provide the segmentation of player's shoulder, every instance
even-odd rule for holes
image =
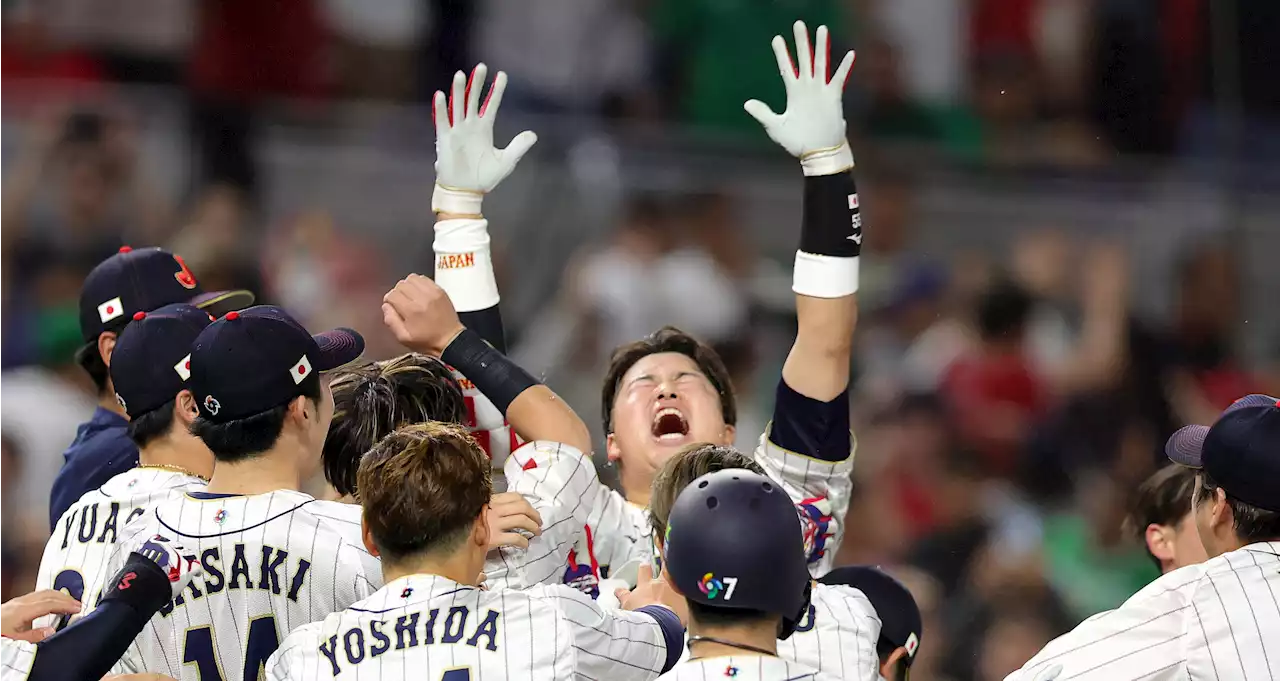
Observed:
[[[828,584],[818,583],[814,586],[812,599],[815,607],[820,606],[830,611],[837,621],[843,622],[853,618],[874,620],[878,623],[880,618],[874,606],[865,593],[855,587],[844,584]]]

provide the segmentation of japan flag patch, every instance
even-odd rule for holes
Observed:
[[[174,369],[183,381],[187,381],[190,376],[190,361],[191,357],[189,353],[188,355],[174,365]]]
[[[99,305],[98,310],[101,322],[105,323],[121,316],[125,313],[120,297],[115,297]]]
[[[859,197],[857,193],[848,195],[848,206],[850,210],[854,210],[859,209]]]
[[[305,353],[298,362],[291,368],[290,373],[295,384],[300,384],[300,382],[312,373],[312,367]]]

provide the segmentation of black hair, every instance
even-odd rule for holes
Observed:
[[[687,602],[690,619],[704,626],[726,627],[739,626],[768,622],[776,622],[781,629],[783,615],[750,609],[726,608],[708,605],[688,600]]]
[[[131,417],[128,423],[128,435],[138,448],[143,448],[152,441],[169,433],[173,423],[174,407],[174,400],[170,399],[160,406],[138,415]]]
[[[1280,540],[1280,512],[1264,509],[1247,503],[1233,497],[1227,492],[1226,501],[1231,510],[1235,534],[1244,544]],[[1215,497],[1220,486],[1205,472],[1200,471],[1200,493],[1199,503],[1203,503]]]
[[[102,358],[96,339],[80,347],[75,354],[75,362],[90,376],[97,390],[97,395],[101,397],[106,394],[109,377],[109,370]]]
[[[274,446],[281,433],[289,407],[296,396],[284,403],[262,412],[245,417],[218,423],[199,415],[192,423],[190,432],[202,440],[215,456],[216,461],[230,463],[247,460],[265,452]],[[317,404],[321,397],[320,381],[315,373],[300,383],[300,395]]]
[[[1163,568],[1161,561],[1151,553],[1145,538],[1147,527],[1152,524],[1168,526],[1175,526],[1190,512],[1196,474],[1192,469],[1174,464],[1170,464],[1154,473],[1141,484],[1131,499],[1129,512],[1124,521],[1123,530],[1140,544],[1157,568]]]
[[[1014,340],[1020,337],[1024,331],[1034,304],[1034,299],[1020,286],[1008,279],[1001,279],[993,284],[981,295],[977,308],[977,324],[982,339],[987,341]]]

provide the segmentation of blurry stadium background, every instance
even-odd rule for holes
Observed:
[[[430,273],[432,149],[428,94],[479,60],[510,73],[499,137],[531,127],[542,141],[487,203],[508,330],[517,360],[544,377],[598,430],[600,380],[609,347],[671,322],[718,344],[742,396],[741,447],[761,430],[793,326],[789,271],[799,225],[800,172],[740,108],[747,97],[783,104],[768,40],[801,17],[859,52],[846,100],[866,230],[856,358],[857,489],[841,561],[895,565],[927,612],[918,680],[996,681],[1077,620],[1118,604],[1156,574],[1136,540],[1119,531],[1130,492],[1160,461],[1163,438],[1183,422],[1210,423],[1217,409],[1249,391],[1279,391],[1280,269],[1280,3],[1269,0],[703,0],[4,0],[1,68],[3,72],[3,599],[28,591],[44,543],[48,490],[65,446],[93,406],[88,381],[70,361],[78,340],[76,297],[86,271],[121,245],[166,245],[183,256],[208,289],[247,287],[316,326],[347,324],[365,333],[373,358],[399,352],[380,322],[379,297],[407,271]]]

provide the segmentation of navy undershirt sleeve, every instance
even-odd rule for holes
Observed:
[[[772,424],[768,439],[776,446],[801,455],[834,463],[848,459],[851,447],[849,394],[847,389],[829,401],[820,401],[798,393],[780,379],[777,388]]]
[[[642,612],[654,618],[662,630],[666,645],[667,655],[664,665],[660,673],[666,673],[678,662],[682,654],[685,635],[685,628],[680,622],[677,616],[670,610],[661,606],[646,606],[637,608],[637,612]]]

